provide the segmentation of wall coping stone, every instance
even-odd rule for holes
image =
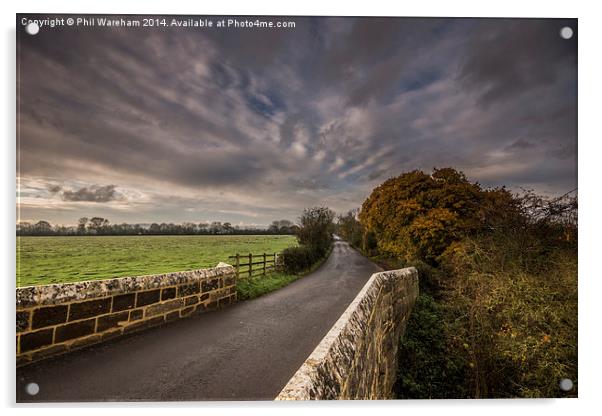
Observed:
[[[228,264],[221,262],[216,266],[218,267],[151,275],[131,276],[100,280],[96,280],[68,283],[21,287],[16,289],[16,310],[40,306],[57,305],[67,302],[80,301],[148,290],[196,282],[235,273],[235,268]]]
[[[322,386],[316,386],[314,380],[319,380],[318,373],[333,351],[343,340],[345,331],[350,329],[355,323],[353,318],[361,314],[360,310],[362,303],[371,302],[375,299],[372,292],[378,291],[385,281],[392,279],[418,278],[418,270],[412,267],[401,269],[374,273],[345,311],[281,391],[275,400],[311,400],[310,391],[320,390]]]

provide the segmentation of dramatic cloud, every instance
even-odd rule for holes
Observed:
[[[460,78],[471,86],[475,86],[479,91],[483,102],[489,103],[534,89],[555,84],[562,76],[564,71],[574,71],[577,63],[576,41],[558,42],[559,30],[554,31],[549,20],[527,21],[516,19],[501,19],[496,21],[486,20],[480,22],[482,37],[472,37],[469,51],[460,73]],[[576,82],[576,77],[568,81]]]
[[[525,187],[552,194],[563,193],[576,187],[576,36],[568,41],[559,36],[560,27],[569,25],[577,35],[577,20],[537,19],[295,18],[294,29],[211,29],[46,28],[34,37],[18,31],[19,180],[20,218],[73,224],[79,216],[103,215],[114,221],[228,221],[234,224],[269,224],[275,218],[296,218],[305,206],[327,205],[340,212],[359,206],[373,188],[387,178],[409,170],[453,166],[487,186]]]
[[[117,194],[115,190],[115,185],[108,185],[106,186],[98,187],[94,186],[81,188],[75,191],[67,190],[63,190],[61,197],[64,201],[72,201],[79,202],[77,201],[97,202],[102,203],[111,201],[117,199]]]

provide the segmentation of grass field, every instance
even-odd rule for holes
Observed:
[[[196,269],[215,266],[220,261],[228,262],[228,257],[237,253],[269,253],[278,252],[289,246],[297,245],[294,236],[281,236],[263,235],[261,236],[117,236],[45,237],[17,237],[17,287],[55,283],[95,280],[115,277],[154,274]]]

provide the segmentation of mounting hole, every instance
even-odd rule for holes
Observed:
[[[37,22],[30,22],[26,25],[25,29],[27,34],[28,33],[30,35],[35,35],[39,32],[40,28]]]
[[[567,26],[560,29],[560,36],[564,39],[568,39],[572,38],[573,34],[573,29],[570,27]]]
[[[573,388],[573,383],[571,379],[565,378],[560,381],[559,386],[561,390],[567,392],[572,390]]]
[[[36,383],[28,383],[25,387],[25,389],[26,393],[32,396],[34,396],[38,394],[40,390],[39,385]]]

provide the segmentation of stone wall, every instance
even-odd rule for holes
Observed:
[[[375,273],[369,280],[341,317],[287,384],[276,399],[281,400],[348,399],[392,399],[392,388],[396,378],[398,345],[418,294],[418,272],[414,267],[392,271]]]
[[[215,268],[156,275],[118,278],[114,279],[18,288],[16,292],[16,349],[18,366],[93,344],[194,314],[218,308],[236,301],[236,280],[234,267],[221,263]]]

